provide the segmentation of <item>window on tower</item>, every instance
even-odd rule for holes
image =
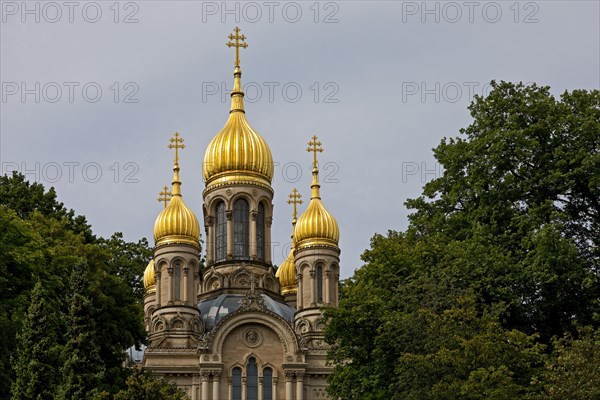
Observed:
[[[181,265],[182,264],[178,263],[175,265],[174,272],[174,278],[175,300],[177,301],[181,300]]]
[[[222,261],[226,259],[227,251],[227,223],[225,207],[225,203],[222,201],[217,204],[216,211],[216,234],[215,257],[216,262]]]
[[[234,204],[233,220],[234,224],[234,259],[249,259],[249,203],[244,199],[237,199]]]
[[[263,203],[259,203],[258,209],[258,213],[256,223],[256,247],[257,255],[258,259],[264,261],[265,259],[265,208]]]
[[[322,303],[323,301],[323,269],[322,265],[318,265],[316,268],[316,272],[317,298],[317,303]]]

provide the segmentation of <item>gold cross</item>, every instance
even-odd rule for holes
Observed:
[[[308,143],[309,147],[307,149],[308,152],[313,152],[313,168],[317,168],[317,152],[323,152],[323,148],[321,147],[321,143],[318,139],[316,135],[313,135],[312,139]]]
[[[239,48],[247,48],[249,44],[245,43],[246,35],[239,35],[240,30],[237,26],[236,28],[234,28],[235,35],[232,33],[227,37],[231,40],[225,44],[229,47],[235,47],[236,54],[235,65],[237,67],[239,67],[240,60],[239,57]],[[235,43],[231,42],[235,39]]]
[[[294,188],[289,196],[289,198],[287,201],[288,204],[293,204],[293,220],[297,220],[297,204],[301,204],[303,203],[302,199],[301,201],[302,195],[298,192],[296,188]]]
[[[159,192],[159,198],[156,200],[159,202],[164,202],[164,206],[166,209],[169,200],[170,200],[172,193],[168,191],[168,187],[166,186],[164,186],[163,191]]]
[[[178,164],[179,155],[178,154],[178,149],[183,149],[186,147],[183,143],[184,140],[180,136],[178,132],[176,132],[173,137],[174,138],[170,138],[170,143],[167,148],[173,149],[174,147],[175,151],[175,164]]]

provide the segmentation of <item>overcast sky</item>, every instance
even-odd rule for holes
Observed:
[[[119,230],[132,242],[146,236],[153,245],[152,232],[155,218],[163,207],[155,200],[160,189],[171,182],[173,153],[166,148],[169,137],[178,130],[188,147],[180,153],[183,199],[202,222],[202,163],[206,146],[224,125],[228,115],[234,52],[224,45],[234,26],[240,26],[249,46],[241,55],[248,120],[270,145],[276,163],[274,185],[273,259],[277,265],[288,255],[292,208],[285,201],[294,186],[303,194],[306,207],[310,196],[310,155],[304,150],[312,134],[318,135],[326,151],[320,155],[323,203],[340,223],[343,279],[363,264],[359,258],[373,234],[406,228],[408,212],[403,202],[420,194],[423,184],[441,173],[430,151],[445,137],[455,136],[472,121],[467,108],[473,94],[485,94],[491,79],[549,84],[555,94],[574,89],[598,89],[600,85],[600,10],[598,1],[403,2],[399,1],[278,2],[114,1],[80,2],[2,1],[0,80],[2,84],[0,158],[3,173],[16,169],[47,186],[56,186],[60,200],[87,218],[96,233],[105,237]]]

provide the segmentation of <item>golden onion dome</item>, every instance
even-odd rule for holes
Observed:
[[[313,170],[312,171],[313,179],[311,187],[312,193],[310,202],[304,213],[298,219],[294,231],[294,237],[297,249],[314,246],[327,246],[338,247],[339,241],[339,227],[334,217],[325,208],[321,200],[320,193],[320,185],[318,181],[318,171],[316,157],[317,151],[322,151],[322,148],[316,148],[321,144],[317,140],[317,136],[313,136],[313,140],[308,144],[314,147],[307,150],[314,152]]]
[[[293,251],[294,252],[293,246],[290,253],[286,259],[279,267],[276,272],[276,276],[279,280],[282,294],[297,293],[296,276]]]
[[[270,188],[274,172],[274,167],[272,155],[269,146],[259,133],[253,129],[246,118],[243,100],[244,94],[241,84],[241,71],[237,58],[234,73],[234,84],[231,94],[231,107],[229,117],[225,125],[217,135],[211,141],[206,150],[203,165],[203,177],[207,188],[230,183],[248,183]]]
[[[169,147],[175,148],[176,152],[174,168],[174,178],[172,184],[172,195],[169,203],[157,217],[154,227],[154,237],[156,246],[167,244],[183,243],[193,245],[199,248],[200,232],[200,226],[197,218],[193,212],[186,206],[182,198],[180,187],[181,187],[181,182],[179,178],[179,169],[177,147],[183,141],[176,132],[174,139],[170,140],[176,144]],[[182,144],[179,148],[183,148]]]
[[[146,268],[144,272],[143,280],[144,288],[147,294],[155,291],[155,283],[154,259],[151,259]]]

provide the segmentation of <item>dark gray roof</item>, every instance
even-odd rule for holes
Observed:
[[[223,294],[215,298],[199,302],[198,306],[200,310],[201,316],[204,322],[206,331],[211,331],[218,322],[227,315],[239,309],[241,305],[241,301],[245,295],[229,294]],[[293,324],[294,315],[296,310],[292,307],[282,302],[277,301],[264,294],[261,294],[264,300],[266,308],[270,311],[280,316],[289,323]]]

